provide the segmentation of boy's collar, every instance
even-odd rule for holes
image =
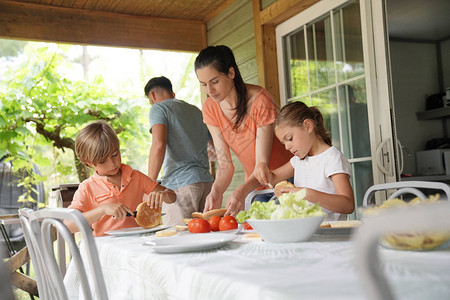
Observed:
[[[133,169],[129,166],[125,164],[121,164],[120,171],[121,169],[122,175],[122,182],[123,180],[127,180],[131,177],[132,171]],[[101,175],[96,171],[95,170],[92,176],[96,179],[98,179],[107,182],[107,176]]]

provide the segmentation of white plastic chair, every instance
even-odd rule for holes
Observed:
[[[104,281],[97,250],[90,226],[80,212],[74,209],[60,208],[49,208],[36,211],[25,209],[19,210],[19,214],[24,233],[25,238],[36,273],[36,277],[40,299],[68,299],[67,292],[63,282],[63,278],[54,251],[52,237],[52,229],[54,227],[67,244],[73,260],[75,264],[83,293],[84,299],[94,299],[92,295],[95,290],[95,299],[107,299],[106,287]],[[81,233],[84,240],[83,244],[86,248],[86,258],[92,277],[88,279],[85,263],[81,257],[80,250],[77,246],[73,236],[63,222],[66,220],[71,221],[75,223]]]
[[[372,216],[364,219],[364,220],[356,231],[354,237],[356,248],[356,263],[361,275],[362,284],[368,298],[374,300],[390,300],[395,298],[382,270],[378,249],[378,244],[379,240],[385,233],[392,232],[408,232],[438,230],[446,229],[450,230],[450,203],[446,201],[443,202],[424,206],[414,206],[390,211],[378,216]]]
[[[448,201],[450,198],[450,186],[444,183],[440,182],[418,181],[407,181],[403,182],[399,182],[389,183],[374,185],[367,190],[364,196],[363,201],[363,206],[367,206],[369,204],[372,197],[377,191],[390,190],[396,189],[397,191],[392,194],[389,198],[390,199],[396,198],[403,194],[414,194],[422,200],[428,197],[424,193],[419,190],[419,188],[430,189],[435,189],[439,190],[444,191]]]
[[[263,194],[267,194],[275,192],[272,190],[274,189],[265,189],[263,190],[255,190],[249,193],[245,199],[245,210],[247,210],[250,208],[251,204],[252,203],[255,196]]]

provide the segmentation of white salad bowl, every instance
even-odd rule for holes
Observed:
[[[247,221],[253,228],[263,239],[264,241],[272,243],[290,243],[307,241],[319,227],[326,215],[322,216],[317,216],[293,219],[271,220],[248,219]]]

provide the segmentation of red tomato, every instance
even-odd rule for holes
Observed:
[[[206,233],[211,231],[211,229],[210,225],[207,220],[197,218],[192,220],[188,223],[188,228],[189,232],[194,233]]]
[[[208,221],[210,225],[212,231],[217,231],[221,230],[219,228],[219,224],[221,220],[221,217],[219,216],[212,216]]]
[[[244,230],[253,230],[253,229],[249,223],[248,222],[244,222],[243,224],[244,226]]]
[[[238,224],[236,220],[233,216],[225,216],[220,220],[219,227],[220,231],[223,231],[236,229],[238,228]]]

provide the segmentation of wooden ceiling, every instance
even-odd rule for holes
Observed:
[[[197,21],[207,22],[221,11],[228,5],[234,1],[220,0],[14,0],[14,2],[19,2],[43,5],[51,7],[60,8],[79,9],[94,12],[105,12],[141,16],[163,18]]]
[[[117,46],[187,51],[197,52],[206,46],[206,23],[221,12],[236,0],[13,0],[0,0],[0,37],[11,38],[97,45]]]

